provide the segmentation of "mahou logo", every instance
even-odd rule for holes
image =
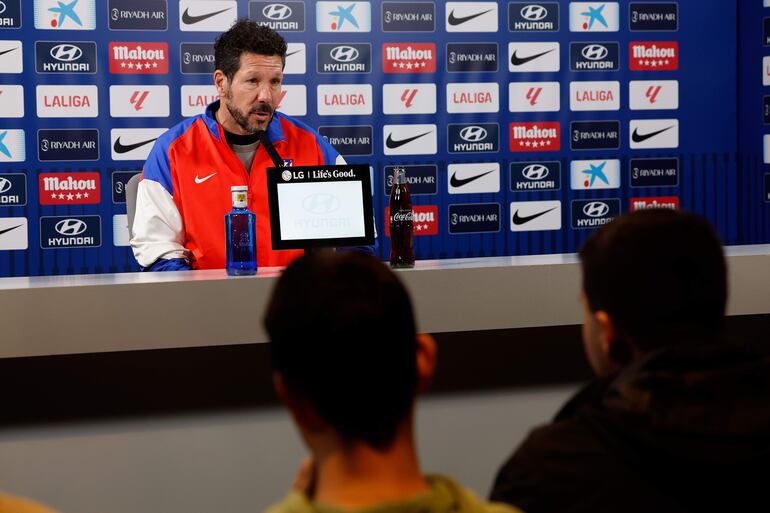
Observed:
[[[679,58],[679,47],[677,41],[665,42],[631,42],[630,47],[629,63],[631,71],[651,71],[660,70],[665,71],[674,70],[678,70]]]
[[[436,73],[436,47],[434,43],[385,43],[383,46],[383,73]]]
[[[100,176],[98,172],[79,172],[77,173],[40,173],[39,178],[40,205],[48,205],[96,204],[100,202]]]
[[[560,151],[560,122],[515,122],[510,124],[510,151],[515,152],[533,152],[556,151]]]
[[[164,42],[111,42],[109,45],[110,73],[117,74],[168,74],[168,44]]]
[[[664,209],[677,210],[679,207],[679,198],[676,196],[664,196],[662,197],[651,197],[631,198],[630,203],[630,211],[654,209]]]
[[[426,236],[438,234],[438,207],[435,205],[413,205],[412,220],[413,218],[413,232],[414,236]],[[385,219],[390,219],[390,209],[386,206],[385,213]],[[390,237],[389,223],[385,223],[386,236]],[[401,220],[408,220],[408,214],[405,214]],[[403,214],[400,212],[395,215]]]

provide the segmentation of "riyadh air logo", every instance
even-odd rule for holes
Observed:
[[[498,6],[497,2],[447,2],[445,6],[446,14],[446,22],[445,27],[447,32],[498,32]]]
[[[98,204],[100,200],[100,174],[96,172],[79,172],[77,173],[40,173],[39,178],[40,205]]]
[[[17,129],[15,130],[0,130],[0,162],[22,162],[26,160],[26,154],[24,130]]]
[[[203,0],[180,0],[179,7],[180,18],[179,22],[181,31],[199,31],[222,32],[226,31],[237,19],[237,2],[234,0],[218,0],[214,2]]]
[[[448,134],[447,144],[449,153],[499,152],[499,125],[496,123],[480,123],[478,124],[449,124],[447,128]]]
[[[20,85],[0,85],[0,118],[24,118],[24,88]]]
[[[570,31],[575,32],[617,32],[619,29],[619,3],[615,2],[571,2],[569,7],[570,15]]]
[[[88,73],[92,74],[97,72],[97,48],[95,42],[69,42],[47,41],[35,41],[36,71],[40,73]]]
[[[501,224],[501,208],[499,203],[481,203],[477,204],[461,204],[449,205],[448,209],[449,217],[449,233],[454,234],[485,233],[499,232]]]
[[[371,32],[371,6],[370,2],[343,2],[321,1],[316,3],[316,28],[318,32]]]
[[[69,217],[59,216],[41,216],[40,221],[40,240],[42,249],[93,247],[99,247],[101,243],[101,216],[73,216]]]
[[[270,27],[274,30],[284,32],[301,32],[305,30],[305,3],[295,1],[275,2],[251,1],[249,4],[249,18],[258,24]]]
[[[409,85],[401,84],[385,84],[383,87],[383,113],[388,115],[393,114],[436,114],[437,95],[436,84],[413,84]]]
[[[560,230],[562,223],[561,202],[556,200],[550,201],[538,201],[512,202],[510,206],[511,217],[510,228],[511,232],[541,231]]]
[[[163,31],[167,30],[168,24],[168,9],[167,0],[108,0],[109,26],[109,30],[134,30]]]
[[[18,40],[8,40],[4,41],[0,41],[0,73],[8,73],[19,74],[23,72],[22,42]]]
[[[560,109],[560,82],[511,82],[509,85],[509,112],[558,112]]]
[[[383,136],[384,146],[383,150],[385,155],[433,155],[437,153],[437,126],[434,124],[417,124],[413,125],[383,125]]]
[[[436,69],[436,47],[434,43],[383,43],[383,73],[435,73]]]
[[[510,166],[510,179],[511,191],[516,192],[560,190],[561,163],[557,161],[551,161],[549,162],[513,162]]]
[[[509,31],[514,32],[554,32],[559,30],[559,4],[555,2],[523,3],[519,2],[512,2],[508,4],[509,6],[508,16],[509,24]]]
[[[110,116],[115,117],[169,117],[169,86],[120,86],[114,85],[109,87],[110,103]]]
[[[536,43],[526,43],[517,42],[509,44],[508,48],[509,52],[509,72],[556,72],[560,70],[560,46],[558,42]]]
[[[0,250],[24,250],[28,249],[28,222],[27,218],[21,217],[0,217]]]
[[[34,24],[36,29],[53,30],[95,30],[95,0],[34,0]]]
[[[436,6],[434,2],[382,2],[382,32],[435,32],[435,14]]]
[[[609,223],[614,218],[620,214],[620,200],[614,198],[603,200],[573,200],[571,204],[572,224],[572,229],[585,229],[594,228]]]
[[[37,131],[38,147],[38,160],[45,162],[58,161],[62,162],[77,161],[93,161],[99,159],[99,135],[97,129],[41,129]]]
[[[500,191],[500,163],[475,163],[473,164],[449,164],[447,168],[447,182],[449,194],[488,193],[496,193]]]
[[[676,119],[656,119],[648,120],[631,120],[629,125],[630,141],[630,148],[637,149],[679,148],[679,121]]]
[[[631,110],[674,110],[679,108],[679,93],[678,81],[674,80],[666,81],[631,81],[629,84],[629,105]]]
[[[577,160],[571,162],[571,190],[616,189],[620,187],[620,160]]]
[[[669,3],[653,2],[636,3],[632,2],[629,7],[629,27],[631,31],[678,31],[678,3],[674,2]]]

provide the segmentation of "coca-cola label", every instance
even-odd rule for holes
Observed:
[[[413,210],[400,210],[391,214],[390,219],[390,223],[394,223],[413,222],[414,218],[414,214]]]
[[[412,210],[413,232],[413,236],[425,236],[438,234],[438,205],[414,205]],[[385,219],[391,219],[389,206],[385,208]],[[385,228],[386,236],[390,237],[390,223],[386,223]],[[408,217],[408,211],[401,211],[397,214],[401,218],[402,212],[404,217]]]

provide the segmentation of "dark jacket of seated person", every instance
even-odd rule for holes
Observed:
[[[727,291],[725,263],[720,242],[707,221],[690,214],[660,210],[631,213],[598,230],[586,243],[580,253],[583,273],[584,347],[597,378],[570,399],[550,424],[535,429],[499,470],[490,498],[519,506],[530,513],[551,512],[647,512],[770,511],[770,372],[770,359],[725,341],[722,332]]]
[[[301,257],[290,264],[279,279],[265,315],[276,391],[289,410],[311,457],[304,465],[291,492],[268,513],[335,513],[340,512],[399,513],[521,513],[508,505],[486,503],[448,477],[423,474],[419,465],[413,430],[416,395],[427,388],[435,368],[436,344],[430,336],[417,333],[409,295],[394,273],[376,258],[362,254],[322,252]]]

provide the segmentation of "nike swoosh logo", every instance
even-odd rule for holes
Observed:
[[[1,56],[17,49],[19,48],[14,48],[0,52],[0,56]]]
[[[514,51],[513,55],[511,57],[511,64],[515,66],[519,66],[527,63],[551,52],[556,49],[552,49],[541,53],[530,56],[521,58],[516,55],[518,50]]]
[[[462,179],[457,178],[456,173],[451,176],[450,181],[451,186],[457,188],[474,181],[493,172],[495,170],[491,170],[484,173],[466,178]]]
[[[447,22],[451,25],[456,26],[471,20],[489,12],[493,10],[491,9],[485,11],[471,15],[462,17],[455,17],[454,12],[455,11],[451,11]]]
[[[118,137],[115,142],[113,148],[115,153],[122,154],[127,153],[133,150],[143,146],[157,140],[157,137],[133,144],[123,145],[120,140],[120,137]]]
[[[298,53],[302,51],[300,50],[296,50],[296,51],[288,53],[287,53],[285,57],[289,57],[290,56]]]
[[[199,178],[196,174],[195,180],[195,184],[200,184],[206,181],[217,174],[217,172],[215,172],[203,178]]]
[[[514,214],[512,220],[514,225],[523,225],[556,209],[556,207],[551,208],[545,211],[528,216],[520,217],[518,214],[518,209]]]
[[[395,149],[400,147],[419,138],[429,134],[431,131],[405,139],[399,140],[395,140],[392,138],[392,134],[389,134],[386,140],[386,146],[390,149]]]
[[[189,15],[189,8],[186,8],[182,16],[182,20],[184,24],[191,25],[200,22],[217,15],[222,13],[231,9],[232,8],[227,8],[222,10],[206,14],[195,16]]]
[[[0,230],[0,235],[1,235],[17,228],[18,228],[23,225],[18,225],[13,227],[12,227],[2,230]]]
[[[638,128],[635,128],[632,134],[632,141],[636,143],[640,143],[645,141],[670,129],[673,128],[674,125],[668,127],[654,132],[643,134],[638,133]]]

